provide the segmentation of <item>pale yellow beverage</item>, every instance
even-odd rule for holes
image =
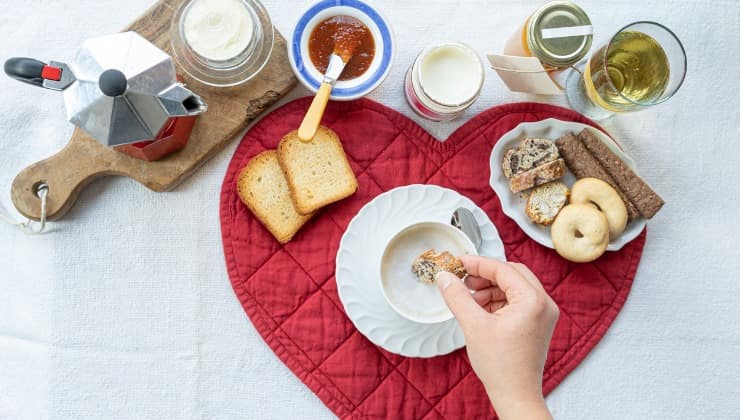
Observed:
[[[626,30],[616,35],[609,45],[605,45],[592,56],[585,68],[583,79],[587,96],[596,104],[609,111],[618,112],[634,110],[660,100],[668,85],[670,73],[668,58],[664,50],[656,40],[643,32]],[[603,53],[608,48],[607,56]]]

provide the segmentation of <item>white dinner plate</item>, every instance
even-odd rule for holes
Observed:
[[[637,174],[636,166],[633,160],[623,152],[617,144],[606,134],[591,126],[579,123],[563,121],[551,118],[536,122],[522,123],[502,136],[493,148],[490,159],[491,176],[490,185],[500,199],[503,211],[508,217],[512,218],[529,237],[544,246],[554,248],[551,238],[549,226],[542,226],[531,221],[525,212],[527,198],[526,191],[514,194],[509,187],[509,181],[503,173],[502,166],[503,154],[510,148],[515,146],[518,142],[527,137],[547,138],[553,141],[569,132],[577,133],[586,128],[605,144],[631,169]],[[643,217],[629,223],[623,233],[608,245],[607,250],[612,251],[618,250],[638,236],[647,223]],[[569,188],[575,183],[576,178],[569,170],[562,180]]]
[[[455,318],[436,324],[423,324],[410,321],[394,311],[383,297],[378,276],[378,265],[385,245],[394,234],[412,223],[424,221],[449,222],[455,209],[464,207],[472,211],[480,227],[483,241],[478,254],[506,260],[503,244],[494,225],[483,211],[469,199],[452,190],[433,185],[409,185],[391,190],[379,195],[365,205],[351,221],[340,242],[336,260],[336,279],[339,295],[346,313],[359,331],[375,344],[393,353],[409,357],[431,357],[449,353],[464,346],[464,336]]]

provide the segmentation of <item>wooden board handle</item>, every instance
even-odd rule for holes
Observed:
[[[153,191],[169,191],[193,173],[203,164],[222,150],[242,132],[252,120],[264,112],[297,84],[297,80],[292,72],[285,40],[278,30],[274,28],[274,45],[269,60],[261,71],[246,83],[227,88],[208,87],[191,77],[174,61],[177,75],[208,104],[208,111],[198,118],[185,148],[154,163],[137,159],[101,144],[80,129],[75,130],[66,148],[50,158],[25,168],[15,179],[11,188],[11,198],[18,211],[32,220],[39,220],[41,215],[41,201],[35,194],[41,181],[48,185],[47,202],[47,219],[59,219],[70,208],[83,188],[94,179],[107,175],[121,175],[134,179]],[[172,54],[170,38],[170,27],[176,11],[187,0],[158,0],[135,22],[127,26],[126,30],[137,32],[167,53]]]
[[[73,141],[60,151],[51,157],[33,164],[20,172],[13,181],[11,189],[11,198],[16,209],[27,218],[38,221],[41,217],[41,205],[37,192],[40,185],[45,183],[48,187],[46,213],[48,220],[58,219],[72,206],[83,187],[96,178],[110,174],[105,168],[110,168],[110,163],[106,155],[100,156],[99,149],[103,146],[91,138],[84,136],[77,141]]]
[[[319,126],[332,90],[332,85],[327,82],[322,83],[313,100],[299,128],[298,133],[299,139],[305,142],[311,141],[315,134]]]

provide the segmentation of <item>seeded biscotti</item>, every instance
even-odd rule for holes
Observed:
[[[566,166],[563,159],[556,160],[536,167],[530,170],[513,176],[510,180],[510,188],[513,193],[517,193],[549,182],[557,180],[563,177],[566,171]]]
[[[528,171],[542,165],[556,160],[560,157],[557,148],[551,140],[538,138],[525,138],[514,148],[507,150],[504,156],[502,164],[503,172],[506,178],[510,178],[514,175]]]
[[[531,191],[527,201],[525,211],[530,220],[538,224],[545,225],[549,225],[553,223],[560,210],[568,203],[569,189],[564,183],[556,181],[539,186],[535,188]]]
[[[467,275],[461,260],[447,251],[436,253],[435,249],[430,249],[416,258],[412,264],[412,270],[419,280],[424,283],[434,283],[436,274],[443,270],[451,273],[463,279]]]

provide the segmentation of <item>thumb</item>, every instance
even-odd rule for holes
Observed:
[[[463,281],[455,275],[448,272],[443,271],[436,274],[436,282],[448,307],[458,321],[463,324],[485,312],[475,301],[472,296],[469,289],[465,286]]]

